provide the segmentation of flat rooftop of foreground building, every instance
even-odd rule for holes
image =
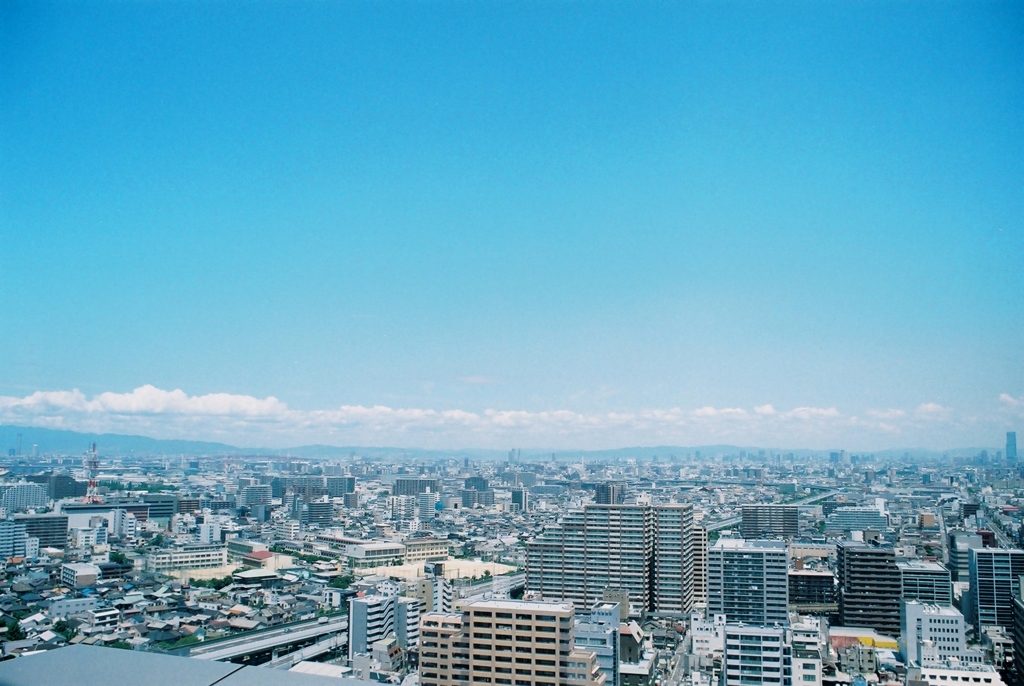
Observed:
[[[259,686],[355,686],[366,683],[358,680],[316,676],[261,667],[247,667],[230,663],[216,662],[137,651],[93,646],[77,645],[25,655],[0,663],[0,683],[4,686],[37,686],[41,684],[88,686],[107,686],[120,683],[130,683],[134,686]]]
[[[906,560],[899,560],[895,563],[901,569],[913,571],[923,571],[946,572],[950,571],[945,566],[938,562],[934,561],[928,561],[916,559],[908,559]]]
[[[784,541],[778,540],[745,539],[741,538],[719,538],[712,546],[712,548],[727,549],[741,549],[748,548],[786,550],[787,545]]]
[[[531,601],[503,600],[482,600],[465,604],[475,609],[500,609],[517,610],[537,612],[559,611],[572,613],[574,610],[574,605],[570,602],[553,602]]]

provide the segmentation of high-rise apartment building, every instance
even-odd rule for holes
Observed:
[[[17,556],[24,556],[26,553],[26,526],[23,522],[12,520],[0,520],[0,558],[7,558]]]
[[[845,541],[837,545],[838,559],[840,625],[872,628],[880,633],[895,637],[900,635],[900,607],[902,588],[900,571],[892,548],[870,545],[861,542]]]
[[[549,529],[527,544],[527,588],[549,599],[570,600],[587,605],[598,602],[606,589],[628,593],[631,606],[651,612],[684,616],[691,608],[693,587],[692,530],[693,506],[680,504],[660,505],[637,504],[633,505],[591,505],[566,514],[560,525]]]
[[[14,516],[15,522],[24,524],[27,537],[34,537],[39,539],[39,545],[43,547],[51,547],[62,548],[67,544],[69,524],[68,515],[46,513],[48,514],[19,514]]]
[[[247,507],[251,507],[265,505],[270,505],[272,501],[272,488],[269,484],[245,486],[241,491],[240,498],[240,505]]]
[[[768,684],[782,686],[792,686],[792,650],[787,631],[784,627],[763,627],[734,624],[727,624],[725,628],[725,641],[722,686],[749,686],[753,684]]]
[[[315,501],[306,504],[303,510],[303,521],[307,524],[316,525],[322,527],[327,527],[331,525],[334,517],[334,509],[333,504],[329,501]]]
[[[342,497],[346,494],[355,493],[356,476],[326,476],[326,487],[329,496],[333,498],[338,497]]]
[[[940,563],[917,560],[906,560],[897,562],[897,566],[900,572],[902,592],[901,596],[904,601],[917,601],[924,604],[930,604],[942,606],[951,605],[953,600],[952,595],[951,577],[948,569]]]
[[[436,493],[440,493],[440,483],[437,478],[417,477],[397,477],[395,483],[392,495],[401,496],[415,496],[421,493],[431,492]]]
[[[707,594],[709,615],[724,614],[729,621],[761,626],[788,623],[788,551],[783,541],[747,541],[743,539],[719,539],[708,551],[707,567],[708,579]]]
[[[836,509],[826,517],[825,526],[826,533],[838,533],[854,531],[864,531],[868,530],[885,531],[888,527],[888,518],[884,511],[874,507],[844,506]]]
[[[425,613],[421,619],[419,680],[422,686],[450,686],[464,681],[502,686],[605,686],[607,676],[601,671],[595,652],[575,648],[573,607],[572,603],[554,603],[492,600],[469,603],[464,606],[462,614]]]
[[[742,509],[741,532],[743,538],[750,540],[776,538],[776,537],[789,539],[795,537],[799,532],[799,508],[795,505],[769,504],[759,504],[755,505],[744,505]]]
[[[393,636],[404,651],[417,647],[419,642],[419,631],[421,615],[421,599],[414,597],[402,597],[391,594],[378,594],[349,600],[350,624],[349,653],[350,661],[355,655],[370,653],[375,643]]]
[[[707,597],[707,570],[708,536],[706,527],[695,524],[692,528],[691,544],[693,560],[693,607],[706,607]]]
[[[1013,628],[1013,594],[1017,588],[1018,580],[1024,573],[1024,551],[1017,549],[971,548],[969,552],[970,589],[969,593],[968,620],[980,631],[987,626],[1001,626],[1009,632]]]

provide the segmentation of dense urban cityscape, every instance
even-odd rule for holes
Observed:
[[[4,651],[0,679],[30,668],[35,677],[93,663],[116,669],[172,670],[211,669],[210,680],[238,672],[248,683],[455,686],[464,683],[527,686],[788,686],[1024,684],[1024,582],[1024,478],[1012,431],[1003,450],[917,462],[836,451],[799,456],[775,451],[686,452],[614,460],[511,452],[502,460],[343,457],[320,459],[251,455],[106,455],[98,444],[78,456],[9,449],[0,486],[0,553],[6,561],[0,589]]]

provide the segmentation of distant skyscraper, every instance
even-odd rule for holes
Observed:
[[[1006,457],[1008,461],[1016,461],[1017,457],[1017,449],[1016,432],[1007,432],[1006,437]]]
[[[609,482],[596,484],[595,491],[595,503],[601,505],[609,505],[622,504],[624,500],[625,492],[624,484],[620,482]]]

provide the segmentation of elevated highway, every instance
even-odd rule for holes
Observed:
[[[335,646],[327,647],[329,638],[337,636],[347,639],[348,617],[344,616],[295,623],[249,632],[223,639],[219,639],[193,645],[184,655],[197,659],[215,661],[228,661],[239,664],[258,665],[274,661],[293,652],[321,644],[324,649],[319,654],[344,644],[341,638],[334,639]]]

